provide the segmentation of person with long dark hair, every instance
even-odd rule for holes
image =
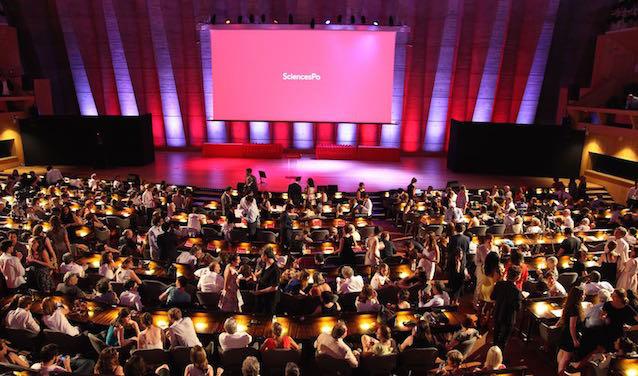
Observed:
[[[577,286],[571,288],[564,304],[561,318],[557,326],[561,328],[559,347],[559,351],[557,355],[558,373],[560,375],[564,372],[576,349],[580,347],[580,337],[579,330],[582,325],[584,318],[582,304],[584,296],[584,291],[581,287]]]

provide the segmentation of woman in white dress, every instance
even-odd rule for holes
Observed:
[[[380,230],[377,226],[374,231],[374,235],[369,237],[366,241],[366,246],[367,250],[364,259],[364,265],[369,266],[374,266],[378,265],[381,261],[380,251],[384,247],[384,243],[380,242],[379,239]]]
[[[128,256],[122,263],[115,273],[115,281],[118,283],[125,283],[132,279],[134,281],[141,286],[142,282],[136,274],[133,269],[133,258]]]
[[[432,280],[434,277],[436,266],[440,260],[440,256],[439,247],[436,238],[435,234],[431,232],[428,235],[421,258],[419,262],[418,267],[423,269],[428,280]]]
[[[142,314],[141,321],[145,328],[143,331],[141,331],[138,337],[138,349],[163,349],[164,339],[164,333],[162,329],[155,325],[154,325],[152,316],[149,312]]]
[[[625,264],[624,269],[620,273],[616,286],[616,288],[622,288],[626,290],[632,290],[636,291],[638,288],[638,258],[635,247],[630,253],[630,257]]]
[[[222,290],[219,304],[219,308],[223,311],[230,312],[241,312],[241,307],[243,306],[243,302],[239,288],[238,277],[239,273],[238,269],[241,262],[239,255],[235,255],[231,259],[225,269],[224,274],[224,289]]]

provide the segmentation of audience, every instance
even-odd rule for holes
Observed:
[[[220,349],[223,352],[227,350],[247,347],[252,341],[252,336],[245,332],[245,329],[240,330],[239,326],[235,318],[231,317],[224,322],[224,332],[219,335],[219,339]],[[274,333],[274,327],[273,330]]]

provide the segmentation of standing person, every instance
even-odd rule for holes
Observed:
[[[240,203],[240,207],[242,211],[242,216],[246,221],[248,229],[248,234],[251,241],[255,237],[257,229],[259,225],[259,210],[254,197],[249,195],[242,198]]]
[[[636,248],[633,248],[630,252],[630,256],[629,260],[625,264],[623,270],[621,271],[616,284],[616,288],[620,289],[631,290],[635,291],[638,290],[638,257]]]
[[[436,236],[433,232],[429,232],[427,236],[425,246],[424,246],[418,266],[423,269],[427,280],[431,280],[435,278],[434,277],[436,269],[436,265],[440,262],[440,253],[438,244]]]
[[[381,260],[380,249],[383,245],[379,240],[380,229],[377,225],[374,229],[374,234],[367,239],[366,240],[366,246],[367,250],[365,254],[364,261],[364,265],[368,266],[375,266],[379,264]]]
[[[564,233],[566,237],[561,244],[557,256],[559,257],[564,255],[568,255],[573,256],[580,250],[582,242],[579,238],[575,236],[571,227],[565,227]]]
[[[264,266],[258,274],[257,284],[255,294],[256,313],[274,314],[278,298],[278,292],[277,288],[279,283],[280,276],[280,272],[276,262],[275,255],[271,247],[266,247],[261,255],[261,259],[264,264]]]
[[[293,214],[294,206],[290,204],[286,204],[285,211],[280,215],[279,220],[279,236],[282,248],[287,251],[290,247],[292,239],[293,231],[293,225],[291,217],[291,214]]]
[[[147,221],[151,219],[156,206],[155,192],[156,190],[152,185],[148,184],[146,188],[141,197],[142,201],[142,205],[145,209],[145,213],[147,218]]]
[[[356,246],[356,242],[353,236],[355,229],[354,225],[348,224],[345,228],[345,234],[340,240],[338,249],[337,253],[338,253],[340,257],[341,265],[355,265],[356,259],[354,249]]]
[[[258,197],[259,192],[258,190],[257,181],[256,177],[252,174],[252,170],[251,168],[247,168],[246,170],[245,183],[244,191],[244,195],[248,195],[252,193],[253,197]]]
[[[461,260],[462,269],[465,269],[466,267],[467,254],[469,253],[470,243],[471,239],[467,236],[462,233],[466,230],[464,224],[459,222],[454,224],[453,231],[453,235],[449,239],[447,247],[448,263],[448,267],[454,263],[454,251],[458,248],[460,248],[462,252],[462,262]]]
[[[519,279],[521,272],[520,267],[516,266],[511,266],[507,272],[507,277],[505,281],[498,281],[495,285],[490,298],[495,301],[494,314],[494,344],[500,348],[505,349],[513,327],[516,320],[516,314],[521,309],[522,299],[521,291],[516,287],[515,282]]]
[[[50,221],[51,229],[47,232],[47,236],[50,240],[56,256],[58,260],[61,260],[63,255],[66,253],[71,253],[71,247],[68,236],[68,233],[66,229],[63,225],[58,215],[52,215]]]
[[[154,216],[151,221],[152,225],[149,229],[147,233],[147,241],[149,246],[149,250],[151,259],[158,261],[162,259],[161,250],[158,244],[158,238],[163,232],[162,227],[162,218],[159,216]]]
[[[410,184],[407,187],[406,191],[409,198],[409,199],[413,199],[415,194],[416,188],[417,179],[414,176],[411,180]]]
[[[288,196],[288,200],[291,201],[294,206],[300,206],[303,201],[302,192],[302,188],[299,182],[301,181],[301,177],[299,176],[297,177],[296,177],[294,182],[289,185],[287,190]]]
[[[448,266],[448,270],[449,286],[451,298],[451,304],[455,305],[458,304],[460,296],[462,292],[465,279],[465,269],[462,264],[462,258],[463,260],[462,251],[460,248],[456,248],[453,252],[453,258],[452,262]]]
[[[241,312],[241,309],[243,302],[239,289],[238,277],[239,273],[238,269],[241,262],[240,256],[236,254],[230,257],[231,258],[226,266],[224,273],[224,279],[223,289],[221,292],[221,296],[219,306],[222,311],[229,312]]]
[[[617,267],[619,256],[615,251],[617,243],[613,240],[607,243],[604,249],[604,253],[599,257],[598,263],[600,267],[601,280],[612,283],[616,280],[617,274]]]
[[[11,290],[15,290],[23,286],[26,282],[25,276],[26,272],[21,262],[22,255],[19,257],[15,255],[15,249],[11,240],[5,240],[0,243],[0,250],[2,253],[0,256],[0,270],[6,281],[7,289]]]
[[[581,287],[577,286],[571,289],[563,306],[563,312],[557,327],[562,327],[560,336],[559,349],[557,356],[558,370],[560,376],[566,368],[574,353],[580,346],[579,330],[582,325],[584,319],[584,315],[581,302],[582,303],[584,296],[584,291]]]
[[[475,259],[476,268],[475,270],[476,282],[476,286],[474,296],[474,304],[478,303],[479,298],[481,289],[483,284],[483,280],[485,277],[485,269],[484,271],[485,260],[487,256],[491,251],[495,250],[493,243],[493,236],[490,234],[486,234],[483,238],[481,245],[477,249]]]
[[[179,241],[172,222],[166,222],[161,225],[161,233],[156,237],[155,243],[159,251],[158,254],[164,264],[170,267],[176,260],[178,256],[178,247]]]
[[[226,217],[227,219],[230,218],[231,214],[234,210],[233,206],[233,202],[231,192],[232,194],[232,188],[231,186],[227,186],[221,196],[221,205],[222,215]]]

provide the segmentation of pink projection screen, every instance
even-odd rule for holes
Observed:
[[[396,31],[372,30],[253,29],[231,28],[211,28],[211,41],[213,92],[213,120],[328,122],[365,123],[391,123],[391,115]]]

